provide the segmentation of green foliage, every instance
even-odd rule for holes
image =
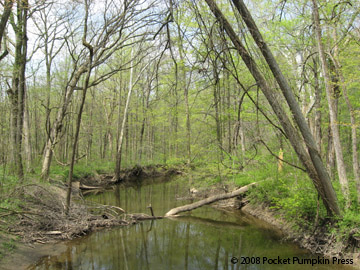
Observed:
[[[261,182],[263,181],[277,176],[276,166],[272,163],[268,163],[258,167],[263,167],[261,168],[255,169],[238,174],[234,175],[232,179],[236,185],[241,186],[249,184],[253,182]]]
[[[355,228],[359,229],[358,230],[356,234],[358,235],[356,236],[360,236],[360,230],[359,232],[360,224],[360,214],[359,212],[352,209],[350,209],[346,211],[345,212],[342,219],[339,220],[338,224],[340,233],[345,235]]]
[[[306,174],[300,171],[296,171],[296,169],[285,167],[283,172],[274,174],[274,170],[262,170],[263,177],[267,176],[267,180],[260,183],[256,189],[250,190],[249,197],[254,202],[267,204],[270,208],[278,210],[287,220],[292,221],[302,226],[310,226],[314,221],[316,214],[318,197],[312,183],[308,178]],[[320,217],[326,217],[326,211],[321,202],[319,202],[320,208]]]
[[[2,200],[1,200],[0,204],[0,208],[9,209],[14,210],[19,210],[22,203],[18,198],[7,198]],[[0,213],[2,210],[0,209]]]
[[[14,240],[12,239],[10,239],[10,240],[2,242],[0,248],[0,260],[7,254],[10,252],[11,252],[16,249],[16,245]]]
[[[19,179],[15,176],[13,175],[9,175],[7,171],[4,172],[2,167],[0,167],[0,197],[1,199],[1,195],[5,195],[9,193],[11,191],[20,183]],[[3,201],[0,202],[1,203],[3,203]]]
[[[14,250],[16,247],[14,240],[9,240],[11,241],[4,242],[2,243],[2,247],[7,250],[10,251]]]
[[[98,174],[113,173],[114,169],[114,164],[115,163],[111,162],[100,161],[96,162],[95,161],[87,164],[84,162],[75,164],[74,169],[73,175],[73,179],[77,180],[83,178],[89,177]],[[51,167],[50,174],[50,178],[60,178],[60,180],[64,181],[68,178],[69,172],[69,168],[70,167],[66,166],[55,165]]]

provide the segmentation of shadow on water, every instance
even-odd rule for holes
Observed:
[[[51,256],[45,257],[28,269],[34,270],[83,269],[108,270],[139,270],[184,269],[188,270],[209,269],[343,269],[336,265],[309,265],[293,263],[294,258],[303,259],[317,259],[305,251],[291,244],[281,242],[279,233],[257,220],[239,212],[227,212],[208,207],[203,207],[177,218],[147,221],[129,227],[117,228],[95,232],[88,236],[71,241],[67,245],[67,251],[57,256]],[[172,208],[188,202],[175,199],[188,197],[187,181],[177,177],[174,181],[164,183],[155,181],[148,185],[124,188],[120,187],[113,191],[87,198],[101,203],[116,205],[126,209],[129,213],[149,211],[147,205],[152,204],[156,215],[162,215]],[[278,258],[289,259],[290,265],[262,264],[264,258]],[[241,264],[241,257],[253,258],[253,263]]]

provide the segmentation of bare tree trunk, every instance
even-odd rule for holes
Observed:
[[[319,85],[318,71],[317,62],[314,58],[313,60],[314,65],[313,70],[314,68],[315,91],[315,101],[314,108],[315,112],[314,123],[314,136],[315,142],[318,146],[318,150],[321,155],[321,89]]]
[[[248,191],[250,187],[256,185],[257,183],[255,182],[242,187],[241,188],[231,192],[222,194],[215,195],[199,201],[194,203],[174,208],[169,211],[165,214],[165,217],[173,216],[178,214],[179,213],[193,210],[202,206],[207,205],[220,200],[230,199]]]
[[[275,59],[267,45],[263,39],[256,25],[242,0],[232,0],[241,15],[263,55],[277,82],[287,102],[295,120],[305,141],[305,144],[320,181],[319,192],[324,192],[324,196],[323,199],[330,200],[326,202],[331,208],[332,212],[336,214],[340,214],[335,192],[333,188],[329,177],[316,146],[314,139],[296,100],[296,99],[287,81],[283,75]]]
[[[142,164],[141,163],[142,161],[143,147],[143,141],[145,129],[145,125],[147,118],[147,113],[149,105],[149,101],[151,89],[151,78],[149,82],[148,81],[147,89],[145,97],[143,97],[143,116],[141,129],[140,134],[139,156],[138,163]],[[166,145],[165,143],[164,147]]]
[[[134,69],[133,65],[133,61],[132,60],[130,70],[129,87],[128,94],[125,106],[122,123],[118,141],[118,147],[116,157],[115,172],[114,181],[117,181],[116,182],[120,180],[121,160],[122,156],[122,149],[124,133],[126,122],[128,116],[128,112],[131,95],[133,88],[133,69]],[[131,51],[131,59],[133,59],[133,48]]]
[[[23,127],[24,119],[25,97],[25,73],[27,53],[27,32],[28,2],[27,0],[23,1],[17,0],[17,10],[16,14],[17,20],[17,25],[13,24],[16,39],[15,46],[15,62],[13,66],[12,84],[11,89],[8,90],[11,102],[12,120],[12,126],[11,131],[14,168],[13,169],[17,176],[22,180],[24,175],[22,160],[22,147]]]
[[[3,5],[3,11],[1,16],[0,25],[0,48],[1,50],[2,40],[2,39],[4,35],[7,24],[8,21],[10,16],[13,5],[15,1],[13,0],[5,0],[5,2]],[[3,52],[0,56],[0,61],[7,56],[8,52],[6,46]]]
[[[215,82],[213,86],[213,93],[214,103],[215,113],[216,129],[218,148],[220,152],[219,157],[219,159],[220,163],[223,159],[223,155],[222,136],[221,128],[220,112],[220,100],[218,90],[220,86],[219,83],[219,75],[217,71],[217,67],[215,62],[213,62],[213,69],[215,80]]]
[[[31,168],[32,158],[32,154],[31,156],[32,151],[31,146],[31,138],[29,112],[29,107],[28,97],[25,92],[25,102],[24,121],[24,146],[25,154],[26,170],[27,172],[31,172],[34,170]]]
[[[327,142],[326,161],[327,168],[331,179],[334,180],[334,175],[333,173],[335,165],[335,151],[333,141],[332,133],[330,123],[329,124],[327,131]]]
[[[342,92],[344,96],[348,109],[350,113],[351,131],[352,147],[352,159],[354,178],[357,188],[357,194],[358,202],[360,205],[360,178],[359,163],[358,159],[357,138],[356,121],[355,116],[355,112],[347,93],[347,89],[345,79],[342,73],[340,65],[337,60],[338,59],[332,58],[333,61],[341,82],[342,86]]]
[[[243,45],[233,29],[213,0],[205,0],[208,4],[211,10],[224,28],[245,63],[260,87],[274,111],[299,158],[305,167],[316,188],[320,194],[326,208],[330,214],[340,215],[340,210],[337,201],[336,195],[324,166],[318,153],[314,140],[293,94],[290,87],[284,87],[287,83],[279,69],[276,62],[266,44],[263,40],[256,26],[248,12],[242,16],[246,23],[250,25],[249,29],[261,46],[258,45],[264,54],[266,51],[266,59],[280,85],[279,80],[281,83],[281,88],[293,113],[293,115],[305,139],[308,152],[304,149],[304,141],[299,135],[297,131],[293,126],[285,111],[280,104],[272,89],[268,85],[265,79],[258,69],[256,64]],[[238,8],[239,2],[233,0],[234,4]]]
[[[72,149],[72,154],[70,164],[68,180],[68,186],[66,200],[65,210],[65,214],[68,215],[70,207],[70,205],[72,186],[73,173],[75,162],[75,157],[77,152],[77,148],[80,129],[83,109],[84,107],[87,91],[89,86],[89,82],[92,69],[93,54],[94,52],[93,47],[86,41],[87,29],[87,24],[89,8],[87,0],[85,0],[85,14],[84,31],[84,35],[82,39],[83,46],[85,46],[89,51],[89,56],[88,67],[86,76],[83,89],[82,90],[82,95],[79,110],[77,117],[75,134]]]
[[[323,46],[321,39],[321,30],[317,2],[316,0],[312,0],[313,6],[313,12],[317,44],[325,83],[326,94],[329,108],[330,124],[332,132],[336,156],[337,172],[338,170],[339,179],[342,191],[346,201],[346,207],[350,207],[351,202],[350,200],[348,180],[346,174],[345,165],[342,152],[340,138],[339,130],[336,121],[336,117],[334,100],[331,89],[331,81],[329,73],[327,66],[325,54]]]
[[[186,74],[185,59],[184,54],[185,54],[183,44],[183,39],[180,28],[180,24],[178,22],[178,33],[179,41],[178,46],[180,57],[180,79],[179,77],[184,93],[185,108],[186,118],[186,138],[187,160],[187,164],[190,165],[191,163],[191,129],[190,118],[189,97],[188,99],[189,93],[188,94],[190,82],[190,78],[188,83],[187,81]]]
[[[41,177],[43,179],[48,179],[53,152],[53,148],[58,141],[58,137],[62,129],[63,125],[63,120],[66,114],[68,106],[69,105],[75,88],[82,74],[86,72],[88,68],[88,63],[85,63],[77,70],[66,88],[63,102],[57,114],[57,116],[50,131],[50,135],[45,147],[44,154],[44,158],[42,166]]]

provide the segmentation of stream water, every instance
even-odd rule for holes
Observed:
[[[282,243],[279,232],[260,221],[249,216],[239,211],[226,211],[215,209],[209,206],[204,206],[189,213],[185,213],[179,218],[148,221],[121,228],[115,228],[95,232],[85,237],[68,242],[66,252],[57,256],[46,256],[27,269],[36,270],[56,270],[60,269],[73,270],[162,270],[179,269],[184,270],[215,269],[354,269],[336,264],[332,265],[332,258],[327,261],[323,257],[314,256],[290,243]],[[88,196],[86,199],[109,205],[118,205],[130,213],[151,213],[147,206],[151,203],[156,215],[163,215],[171,208],[188,203],[185,199],[189,194],[185,179],[178,177],[171,181],[165,182],[155,179],[150,179],[148,184],[124,188],[119,185],[114,191],[110,191],[97,195]]]

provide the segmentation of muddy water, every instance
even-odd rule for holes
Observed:
[[[184,269],[188,270],[209,269],[332,269],[353,269],[332,264],[321,257],[313,256],[291,244],[281,242],[279,233],[265,224],[238,211],[231,212],[219,210],[209,207],[202,207],[180,218],[149,221],[123,228],[117,228],[96,232],[86,237],[72,241],[67,243],[66,251],[58,256],[46,256],[28,269],[36,270],[54,269],[109,270],[145,270],[152,269],[157,270]],[[115,191],[111,191],[95,196],[89,196],[88,199],[105,204],[120,206],[130,213],[151,213],[147,207],[151,203],[156,215],[164,215],[169,209],[189,202],[186,180],[178,178],[170,182],[160,183],[156,180],[150,180],[151,184],[128,188],[118,187]],[[311,260],[316,264],[312,267]]]

